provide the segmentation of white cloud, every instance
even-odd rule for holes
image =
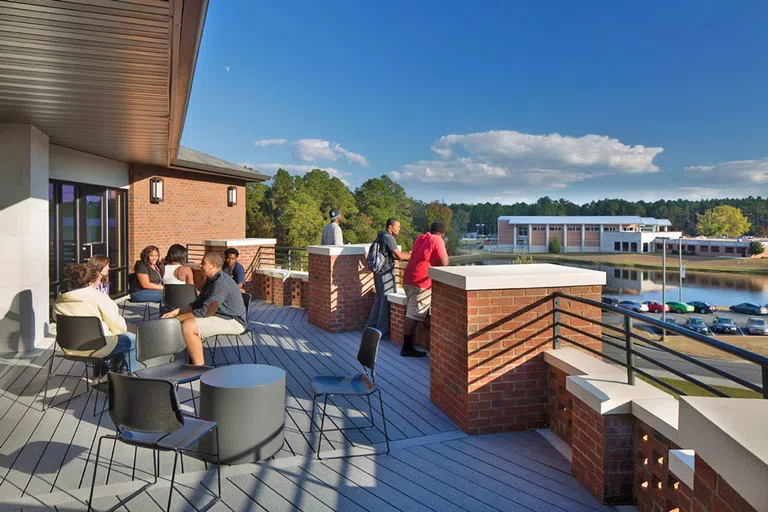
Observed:
[[[227,66],[224,67],[224,68],[226,72],[230,72],[231,71],[231,67],[227,65]]]
[[[342,181],[346,186],[350,186],[347,179],[352,173],[341,171],[335,168],[304,164],[265,163],[246,163],[240,165],[248,166],[260,172],[265,172],[273,175],[277,170],[282,168],[292,175],[303,175],[314,169],[320,169],[328,173],[331,177],[335,177]]]
[[[324,160],[335,161],[341,158],[345,159],[350,163],[354,163],[368,167],[368,161],[363,155],[349,151],[337,143],[319,139],[301,139],[294,142],[292,146],[295,157],[299,160],[306,162],[316,162],[320,160]]]
[[[287,143],[287,139],[263,139],[253,142],[254,147],[260,148],[274,146],[281,146]]]
[[[686,177],[704,185],[722,184],[727,185],[738,185],[753,189],[758,184],[768,184],[768,157],[757,160],[751,160],[729,161],[710,165],[694,166],[686,167]]]

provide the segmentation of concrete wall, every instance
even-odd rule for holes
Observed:
[[[43,339],[48,319],[48,216],[49,144],[47,135],[31,125],[15,124],[0,124],[0,175],[5,179],[0,191],[0,258],[6,271],[0,281],[0,353],[21,353],[30,351]]]
[[[128,164],[68,148],[54,145],[50,145],[50,179],[97,185],[115,188],[128,188],[129,182]]]

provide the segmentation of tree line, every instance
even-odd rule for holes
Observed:
[[[447,244],[450,252],[454,251],[464,233],[475,230],[475,224],[485,224],[488,233],[495,233],[498,216],[579,215],[605,216],[628,215],[670,219],[673,230],[679,230],[688,235],[697,234],[697,225],[705,212],[723,205],[739,208],[750,224],[748,234],[768,237],[768,199],[761,198],[689,200],[629,201],[621,199],[604,199],[579,205],[568,200],[543,197],[531,204],[522,202],[513,204],[485,203],[476,204],[458,203],[448,205],[437,201],[428,203],[408,196],[403,187],[386,176],[369,179],[352,191],[340,180],[319,169],[314,169],[302,176],[291,176],[286,170],[279,169],[270,184],[252,183],[248,185],[246,197],[246,228],[248,237],[277,238],[278,244],[296,247],[318,244],[322,228],[328,221],[328,213],[332,207],[342,211],[341,225],[345,243],[371,243],[390,217],[395,217],[402,223],[398,242],[408,250],[418,234],[425,232],[433,221],[442,221],[448,228]]]

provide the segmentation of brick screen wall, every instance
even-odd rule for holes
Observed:
[[[669,471],[669,450],[676,450],[681,448],[641,420],[635,418],[635,434],[634,438],[635,456],[635,471],[634,485],[635,505],[638,512],[651,512],[676,510],[680,512],[691,512],[692,490]]]
[[[697,512],[711,511],[734,512],[758,512],[747,502],[718,474],[702,459],[696,454],[695,461],[693,510]]]
[[[477,434],[547,427],[549,420],[549,400],[548,367],[541,354],[552,347],[552,300],[545,297],[556,291],[600,301],[601,286],[587,286],[559,288],[465,291],[433,280],[431,351],[431,372],[430,389],[431,399],[467,433]],[[601,310],[563,299],[560,306],[588,318],[601,319]],[[600,326],[562,315],[562,323],[577,326],[594,335],[600,335]],[[575,341],[600,351],[601,343],[563,328],[560,332]],[[535,304],[531,310],[514,317],[516,311]]]
[[[130,171],[130,185],[128,194],[129,264],[131,268],[144,247],[150,245],[159,246],[162,258],[172,244],[200,243],[207,239],[222,239],[243,238],[245,234],[245,184],[240,180],[175,170],[155,166],[133,165]],[[161,177],[164,181],[164,201],[158,204],[150,203],[149,185],[151,177]],[[238,186],[238,205],[227,207],[227,190],[228,186]]]
[[[390,339],[397,345],[403,345],[404,325],[406,309],[405,305],[390,303]],[[417,328],[414,338],[414,345],[430,350],[430,343],[431,329],[420,323]]]
[[[560,369],[550,366],[549,369],[549,390],[550,394],[549,411],[549,426],[550,430],[571,447],[572,407],[572,400],[566,390],[566,373]]]
[[[374,293],[373,274],[367,270],[364,254],[331,256],[309,253],[309,306],[307,311],[309,322],[330,332],[339,332],[360,329],[364,327],[373,304]]]

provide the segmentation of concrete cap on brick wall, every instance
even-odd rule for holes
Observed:
[[[204,245],[228,247],[241,246],[252,246],[275,245],[278,241],[273,238],[245,238],[243,239],[211,240],[202,241]]]
[[[631,414],[632,410],[631,405],[633,400],[652,398],[669,398],[668,394],[643,381],[637,380],[634,386],[627,383],[626,375],[613,377],[609,376],[593,376],[572,376],[566,378],[566,389],[590,408],[602,415]]]
[[[607,363],[585,352],[571,348],[550,349],[544,353],[544,360],[552,366],[564,372],[567,376],[576,375],[589,375],[596,376],[600,375],[615,376],[626,376],[626,370]]]
[[[386,293],[387,300],[391,303],[402,305],[407,305],[407,298],[404,292],[399,292],[395,293]]]
[[[679,402],[673,397],[668,395],[663,398],[636,399],[632,401],[631,407],[631,411],[633,415],[679,446],[684,444],[680,438],[678,426],[679,424]]]
[[[307,252],[311,254],[325,255],[328,256],[351,255],[366,255],[370,244],[352,244],[341,246],[321,245],[307,246]]]
[[[768,442],[766,442],[766,427],[768,423],[768,400],[706,397],[681,397],[679,429],[683,441],[682,446],[692,449],[739,494],[757,510],[768,510]]]
[[[684,450],[669,450],[668,459],[668,467],[670,472],[676,476],[687,486],[691,489],[694,489],[695,455],[695,451],[686,449]]]
[[[254,273],[259,274],[266,275],[272,277],[276,277],[281,278],[284,280],[291,276],[291,271],[279,269],[260,268],[254,270]]]
[[[506,265],[467,266],[443,267],[433,267],[429,269],[429,277],[433,280],[464,290],[526,289],[531,288],[556,288],[578,286],[602,286],[606,284],[606,277],[604,272],[552,264],[514,264]]]

